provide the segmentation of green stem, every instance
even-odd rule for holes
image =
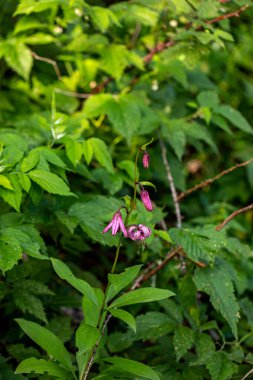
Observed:
[[[138,159],[140,151],[139,149],[136,155],[134,170],[134,192],[133,197],[130,204],[130,209],[127,213],[125,220],[125,225],[127,225],[130,216],[135,207],[136,202],[137,188],[138,179],[139,179],[138,173],[137,168],[138,170]],[[107,300],[107,296],[109,288],[109,283],[108,281],[101,310],[98,322],[98,325],[97,325],[99,329],[101,334],[102,334],[104,322],[108,313],[106,309]],[[91,368],[95,350],[96,350],[96,346],[99,344],[99,340],[91,351],[88,362],[86,366],[85,371],[83,375],[81,375],[81,380],[85,380],[87,378],[90,367]],[[115,256],[113,264],[110,272],[112,275],[115,271],[119,256],[121,244],[124,235],[122,234],[121,234],[117,247]]]
[[[119,256],[120,249],[121,243],[123,236],[123,234],[122,234],[119,240],[115,256],[114,262],[110,273],[113,274],[115,270]]]

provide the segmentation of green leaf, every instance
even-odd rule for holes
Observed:
[[[45,171],[41,170],[33,170],[28,173],[30,178],[36,183],[43,189],[52,194],[54,194],[66,196],[71,196],[74,194],[72,193],[71,193],[69,188],[67,184],[58,176],[50,172]]]
[[[97,301],[97,305],[87,297],[83,297],[82,306],[84,313],[84,318],[86,325],[90,325],[94,327],[97,327],[100,316],[100,312],[103,304],[104,299],[104,295],[103,291],[99,288],[95,288],[94,291],[96,295]]]
[[[142,266],[143,265],[138,265],[128,268],[126,268],[123,273],[117,274],[108,274],[108,280],[110,284],[107,295],[107,301],[109,301],[123,289],[133,281],[137,276]]]
[[[235,337],[237,338],[237,323],[239,316],[239,307],[235,297],[234,292],[233,286],[229,272],[224,267],[220,265],[212,268],[196,269],[194,275],[194,281],[196,285],[198,290],[206,293],[210,296],[210,300],[215,309],[222,314],[222,315],[229,324]]]
[[[16,11],[15,10],[14,16],[21,14],[28,14],[28,15],[34,12],[36,13],[38,12],[42,12],[46,10],[58,7],[60,5],[67,5],[67,1],[65,0],[43,0],[39,2],[36,1],[32,1],[22,0],[19,4]]]
[[[93,302],[97,305],[97,298],[93,288],[85,281],[81,279],[76,278],[66,264],[59,260],[51,257],[51,261],[54,269],[57,274],[61,279],[65,280],[76,289],[91,300]]]
[[[153,187],[156,191],[156,188],[154,184],[148,181],[143,181],[139,182],[139,183],[144,186],[148,186]]]
[[[103,140],[93,137],[95,138],[89,138],[88,143],[92,145],[94,155],[98,162],[104,167],[111,173],[115,172],[114,171],[111,154],[110,153],[107,146]]]
[[[85,140],[83,143],[83,152],[85,159],[87,163],[87,165],[89,165],[93,156],[93,145],[88,141],[90,140]]]
[[[18,180],[18,175],[12,174],[12,175],[8,177],[14,190],[10,190],[3,187],[0,187],[0,197],[2,197],[6,203],[7,203],[17,211],[19,212],[22,199],[22,190],[20,184]]]
[[[248,133],[252,134],[253,132],[252,127],[248,122],[244,116],[237,110],[233,108],[229,105],[220,105],[222,106],[215,107],[214,112],[218,114],[223,116],[233,125],[237,128],[247,133]]]
[[[219,11],[219,5],[220,7],[219,1],[215,0],[205,0],[203,3],[202,1],[198,7],[198,14],[199,18],[206,19],[210,18],[214,18],[218,16],[219,14],[218,9]]]
[[[82,144],[77,141],[73,141],[75,140],[69,138],[66,143],[65,145],[66,149],[66,152],[69,159],[76,168],[77,165],[80,161],[83,153]]]
[[[74,371],[70,356],[66,349],[58,337],[45,328],[33,322],[22,319],[16,319],[16,321],[24,332],[37,344],[41,347],[50,355],[60,362],[65,369],[70,372],[74,373]]]
[[[76,332],[76,346],[79,350],[80,354],[82,354],[88,351],[93,348],[96,344],[98,340],[101,333],[98,328],[94,327],[83,322],[80,325]]]
[[[26,45],[21,42],[17,40],[13,40],[9,41],[7,40],[6,44],[6,48],[5,59],[8,65],[16,72],[26,80],[28,80],[29,76],[32,66],[33,61],[30,49],[28,49]]]
[[[105,49],[103,53],[103,57],[101,61],[101,69],[107,73],[114,78],[118,80],[120,79],[126,67],[132,64],[136,66],[140,69],[144,67],[141,59],[136,53],[128,51],[125,45],[110,44],[108,48]]]
[[[1,186],[5,188],[10,190],[14,190],[14,189],[9,179],[5,176],[4,175],[0,174],[0,186]]]
[[[86,100],[84,110],[87,117],[96,117],[101,114],[105,114],[107,115],[115,130],[115,131],[119,133],[129,140],[139,127],[141,123],[141,111],[139,105],[139,99],[131,94],[113,96],[109,94],[98,94],[91,97]]]
[[[148,302],[151,302],[167,298],[172,296],[176,294],[170,291],[165,289],[153,288],[149,287],[151,288],[146,287],[148,288],[143,288],[135,290],[132,291],[122,295],[118,298],[110,305],[108,309],[110,310],[111,309],[129,305]]]
[[[137,329],[137,333],[135,336],[136,340],[148,341],[150,340],[154,341],[165,335],[166,335],[176,329],[177,323],[171,318],[167,315],[163,313],[156,311],[151,311],[137,316],[136,321]]]
[[[230,379],[233,374],[237,372],[237,368],[238,368],[236,364],[228,360],[225,353],[221,352],[215,352],[208,360],[206,363],[206,366],[210,373],[212,380],[225,380]]]
[[[25,43],[31,45],[40,45],[49,44],[55,41],[55,37],[49,34],[39,32],[25,37]]]
[[[90,17],[91,17],[92,21],[99,30],[103,33],[111,26],[109,25],[115,25],[120,26],[120,24],[115,14],[109,9],[103,7],[95,6],[90,7],[85,4],[85,9]]]
[[[33,357],[24,360],[19,364],[14,374],[29,373],[43,374],[47,373],[47,374],[64,380],[65,379],[67,380],[69,375],[68,374],[65,370],[61,368],[54,362],[45,360],[46,359],[38,359]]]
[[[156,235],[160,237],[164,240],[170,243],[172,243],[172,240],[168,232],[163,230],[155,230],[157,229],[154,230],[155,234]]]
[[[176,355],[177,361],[179,361],[187,352],[192,346],[194,342],[195,334],[193,330],[187,327],[183,326],[178,326],[175,330],[173,339],[173,343]]]
[[[34,168],[38,163],[39,161],[39,154],[37,150],[31,150],[28,155],[22,161],[21,166],[21,170],[26,173],[27,172]]]
[[[213,108],[219,105],[219,98],[217,92],[211,91],[202,91],[202,92],[198,94],[197,99],[200,106],[205,107]]]
[[[107,358],[103,359],[103,360],[112,364],[114,369],[118,369],[123,370],[127,373],[138,376],[140,376],[146,379],[155,380],[160,380],[159,376],[157,374],[152,368],[148,366],[133,360],[128,359],[124,358],[114,357],[112,358]]]
[[[114,310],[110,310],[110,314],[116,318],[120,319],[121,320],[127,324],[135,333],[136,331],[136,323],[134,318],[130,313],[125,311],[125,310],[120,309],[116,309]]]
[[[18,261],[22,256],[22,250],[20,245],[17,239],[13,236],[11,236],[3,232],[0,236],[0,269],[4,272],[11,269]]]
[[[112,216],[119,207],[122,206],[122,202],[115,198],[96,195],[90,199],[82,203],[78,202],[73,204],[69,210],[69,215],[77,220],[83,230],[92,240],[100,243],[104,245],[117,246],[119,237],[117,235],[113,236],[109,231],[105,234],[102,233],[103,230],[108,223]]]
[[[173,228],[169,230],[169,233],[173,242],[178,245],[181,245],[189,258],[195,261],[203,260],[209,262],[214,262],[215,254],[218,253],[221,248],[227,245],[225,237],[221,234],[217,232],[213,226],[206,226],[206,228],[198,229],[183,229]]]

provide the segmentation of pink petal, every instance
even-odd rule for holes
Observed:
[[[119,225],[119,215],[120,214],[116,213],[113,218],[112,223],[112,235],[116,235],[117,231],[118,233]]]
[[[140,224],[139,224],[138,228],[139,226],[139,228],[142,232],[144,236],[144,238],[146,238],[150,236],[151,234],[151,229],[144,225]]]
[[[119,224],[120,228],[123,233],[125,237],[128,237],[128,234],[124,224],[123,220],[121,216],[121,214],[119,214]]]
[[[112,226],[113,224],[113,220],[104,228],[103,233],[103,234],[107,232]]]

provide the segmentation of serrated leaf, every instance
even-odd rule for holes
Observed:
[[[46,359],[29,358],[24,360],[18,365],[18,366],[14,374],[30,373],[43,374],[47,373],[49,375],[56,377],[58,377],[64,380],[67,380],[68,376],[69,376],[66,371],[58,366],[55,362],[49,361],[44,360]]]
[[[47,322],[47,320],[43,304],[39,298],[29,292],[25,289],[21,289],[17,288],[14,293],[13,295],[14,301],[16,305],[23,313],[27,313],[27,312],[32,315],[44,322]]]
[[[102,245],[116,246],[118,243],[119,236],[113,236],[109,231],[105,234],[102,233],[103,230],[108,223],[110,219],[115,212],[122,204],[118,199],[110,197],[98,196],[98,195],[85,202],[81,203],[76,203],[72,205],[69,211],[69,215],[76,218],[76,219],[85,233],[94,241],[100,242]]]
[[[230,379],[235,372],[237,372],[237,365],[227,359],[225,353],[216,351],[206,363],[206,366],[210,373],[212,380],[226,380]]]
[[[125,311],[125,310],[120,309],[116,309],[114,310],[110,310],[110,314],[116,318],[120,319],[121,320],[127,324],[135,333],[136,331],[136,323],[134,318],[130,313]]]
[[[110,284],[107,295],[107,301],[111,300],[117,294],[134,280],[137,276],[142,266],[143,265],[138,265],[128,268],[126,268],[123,273],[117,274],[108,274],[108,280]]]
[[[88,140],[88,144],[91,144],[93,149],[93,153],[98,162],[104,167],[111,173],[115,172],[114,171],[111,155],[107,146],[103,140],[93,137],[95,138],[91,138]]]
[[[235,126],[237,128],[247,133],[248,133],[252,134],[253,132],[252,126],[250,125],[246,119],[240,112],[229,105],[219,105],[221,106],[215,107],[214,112],[218,114],[223,116],[225,119],[229,120],[231,124]]]
[[[14,190],[10,190],[2,187],[0,187],[0,197],[2,197],[6,203],[7,203],[17,211],[19,212],[22,199],[22,190],[20,184],[18,180],[18,175],[11,175],[11,177],[9,177],[9,179]]]
[[[132,291],[122,295],[118,298],[108,307],[109,310],[114,308],[118,308],[124,306],[141,303],[151,302],[156,301],[163,299],[165,299],[175,295],[174,293],[166,289],[153,288],[149,287],[151,288],[146,287],[148,288],[143,288],[135,290]]]
[[[112,364],[114,368],[118,368],[124,370],[124,371],[133,375],[140,376],[146,379],[155,380],[160,380],[160,379],[156,372],[150,367],[139,362],[124,358],[114,357],[112,358],[107,358],[103,359],[103,360]]]
[[[150,340],[154,341],[167,334],[174,330],[176,327],[176,323],[167,315],[163,313],[156,311],[152,311],[144,314],[138,315],[136,319],[137,332],[135,338],[137,340],[141,340],[145,341]]]
[[[212,268],[205,268],[201,269],[197,268],[194,274],[194,281],[196,285],[198,290],[206,293],[210,296],[210,300],[215,309],[222,315],[229,324],[235,337],[237,338],[237,323],[239,316],[239,307],[235,297],[234,292],[233,286],[230,275],[226,269],[220,265]]]
[[[226,241],[223,236],[215,231],[214,227],[210,226],[205,227],[207,228],[199,229],[179,229],[173,228],[169,230],[169,234],[171,237],[173,242],[177,244],[182,246],[188,257],[194,261],[204,260],[212,262],[214,261],[215,255],[219,249],[226,246]]]
[[[53,356],[55,359],[59,361],[66,370],[73,373],[74,371],[72,364],[71,359],[66,349],[60,340],[55,335],[45,328],[33,322],[22,319],[16,319],[16,321],[24,332],[37,344],[45,350],[48,354]]]
[[[0,234],[0,269],[4,272],[11,269],[18,261],[22,256],[22,250],[20,245],[17,239],[16,238],[5,233],[1,233],[3,234]]]
[[[179,361],[187,352],[192,346],[194,342],[195,334],[195,332],[191,329],[185,326],[178,326],[177,330],[176,328],[175,330],[173,338],[173,343],[176,355],[177,361]]]
[[[45,171],[41,170],[33,170],[28,173],[30,178],[36,183],[43,189],[52,194],[54,194],[66,196],[71,196],[74,194],[72,193],[71,193],[69,188],[67,184],[58,176],[50,172]]]
[[[29,75],[31,70],[33,61],[30,49],[24,44],[21,42],[17,40],[11,40],[9,43],[7,40],[6,48],[5,59],[8,65],[16,72],[26,80],[28,80]]]

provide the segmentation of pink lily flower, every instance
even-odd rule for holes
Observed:
[[[142,202],[147,210],[150,211],[152,211],[153,208],[152,205],[149,195],[148,191],[143,189],[144,190],[141,190],[140,194]]]
[[[129,238],[135,241],[143,240],[150,236],[151,234],[151,229],[146,226],[142,224],[138,224],[140,225],[132,225],[127,228],[127,230]]]
[[[112,235],[116,235],[116,234],[120,229],[126,238],[127,236],[128,238],[128,234],[124,224],[120,210],[118,210],[113,216],[111,222],[104,228],[103,233],[106,233],[111,227],[112,231]]]

